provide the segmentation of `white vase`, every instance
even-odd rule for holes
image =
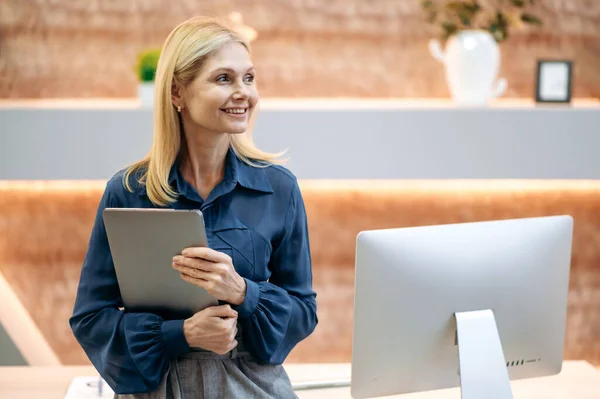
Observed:
[[[457,104],[470,106],[487,105],[490,100],[500,96],[504,93],[508,82],[503,78],[497,79],[500,62],[500,53],[498,44],[489,32],[481,30],[465,30],[457,33],[449,38],[443,52],[439,41],[433,38],[429,43],[429,49],[433,57],[444,64],[448,87],[453,99]]]
[[[154,82],[140,82],[138,85],[138,96],[140,103],[142,107],[153,107],[154,101],[154,86],[155,88]]]

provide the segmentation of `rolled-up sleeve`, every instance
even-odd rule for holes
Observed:
[[[120,207],[119,202],[111,189],[121,182],[109,181],[98,208],[87,251],[82,268],[73,314],[69,321],[75,337],[96,369],[114,391],[119,394],[142,393],[156,390],[168,368],[170,358],[186,353],[190,350],[183,332],[183,320],[164,320],[159,316],[148,313],[127,313],[118,309],[123,306],[102,215],[103,210],[108,207]]]
[[[306,213],[300,190],[296,181],[292,188],[285,219],[285,231],[279,243],[274,249],[269,264],[271,275],[268,281],[257,282],[246,279],[247,290],[244,302],[234,308],[238,311],[248,349],[260,363],[281,364],[296,345],[311,334],[317,325],[316,295],[312,287],[312,270]]]

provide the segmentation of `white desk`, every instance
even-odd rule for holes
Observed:
[[[97,375],[92,366],[64,366],[60,367],[0,367],[0,399],[62,399],[72,379],[77,376],[92,376]],[[515,399],[600,399],[600,372],[588,363],[581,361],[566,361],[562,373],[556,376],[511,382]],[[350,374],[350,364],[286,364],[286,369],[293,382],[310,380],[348,378]],[[334,388],[309,391],[298,391],[299,399],[350,399],[350,388]],[[456,389],[438,391],[398,396],[395,396],[402,399],[460,399],[460,391]]]

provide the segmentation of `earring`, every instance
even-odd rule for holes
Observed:
[[[181,110],[181,106],[179,104],[177,107],[177,110],[180,114]]]

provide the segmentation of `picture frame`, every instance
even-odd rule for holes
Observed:
[[[572,96],[572,88],[573,62],[569,60],[537,60],[536,87],[536,94],[535,98],[537,103],[570,103]]]

